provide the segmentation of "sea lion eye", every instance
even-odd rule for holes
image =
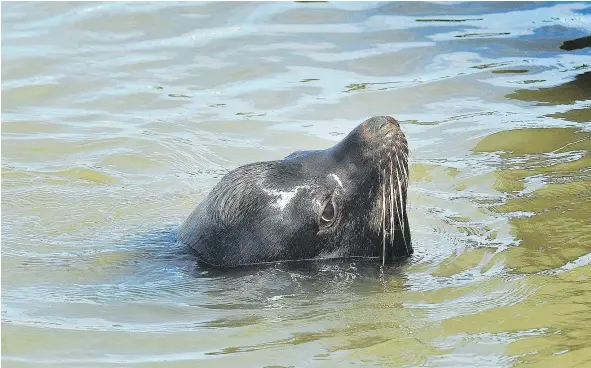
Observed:
[[[332,200],[330,200],[325,206],[325,207],[320,217],[320,224],[322,227],[326,227],[330,225],[333,221],[335,216],[335,209]]]

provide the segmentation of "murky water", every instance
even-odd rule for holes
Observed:
[[[11,367],[131,367],[392,366],[475,367],[532,366],[581,367],[591,361],[591,49],[560,51],[561,42],[591,33],[591,7],[584,3],[163,3],[110,3],[2,3],[2,363]],[[416,253],[409,262],[382,270],[375,264],[348,262],[312,264],[306,268],[272,267],[224,272],[203,271],[172,240],[172,232],[226,171],[248,162],[281,158],[294,150],[327,148],[368,116],[390,114],[401,121],[411,149],[410,221]]]

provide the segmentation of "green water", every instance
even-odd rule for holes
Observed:
[[[563,52],[561,43],[591,33],[591,7],[586,3],[118,3],[47,3],[2,3],[2,363],[8,367],[253,367],[276,366],[582,367],[591,364],[591,48]],[[411,150],[410,217],[415,253],[408,262],[381,270],[378,264],[349,262],[311,264],[305,268],[278,266],[221,272],[203,270],[172,241],[171,232],[227,171],[249,162],[281,158],[295,150],[329,148],[368,116],[388,114],[400,120]]]

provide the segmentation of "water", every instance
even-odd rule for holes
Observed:
[[[591,364],[591,129],[591,49],[560,51],[561,42],[591,33],[591,7],[584,3],[120,3],[2,3],[2,362],[8,367],[157,367],[366,366],[497,367],[521,365],[575,367]],[[280,158],[295,150],[330,147],[366,117],[389,114],[400,120],[411,148],[410,221],[416,253],[409,262],[381,270],[377,264],[353,262],[314,263],[305,268],[281,266],[223,272],[204,271],[171,240],[171,233],[227,170],[249,162]]]

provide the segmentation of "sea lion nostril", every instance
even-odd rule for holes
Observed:
[[[389,116],[382,116],[381,119],[382,123],[379,128],[380,130],[384,130],[387,132],[391,132],[393,129],[400,128],[400,126],[397,120]]]
[[[385,116],[386,120],[392,124],[399,125],[398,121],[392,117],[388,116]]]

